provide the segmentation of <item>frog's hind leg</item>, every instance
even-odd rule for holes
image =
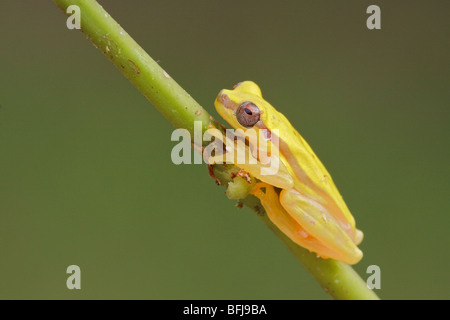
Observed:
[[[330,212],[323,206],[316,201],[304,195],[295,189],[283,189],[279,196],[281,205],[286,211],[292,220],[296,222],[303,228],[305,232],[334,253],[334,255],[329,255],[328,257],[351,264],[356,264],[362,257],[362,253],[355,243],[362,240],[362,233],[358,234],[355,241],[344,231]]]
[[[298,222],[294,220],[288,212],[284,209],[279,200],[279,195],[275,190],[273,186],[263,182],[258,182],[252,192],[255,196],[259,198],[269,218],[275,226],[279,229],[295,243],[313,252],[317,253],[317,255],[323,258],[336,257],[336,252],[326,247],[319,241],[308,233],[305,230]]]

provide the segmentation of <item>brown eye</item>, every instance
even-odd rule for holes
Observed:
[[[239,123],[244,127],[249,128],[254,126],[260,119],[260,111],[258,107],[254,104],[248,101],[241,104],[236,111],[236,117]]]

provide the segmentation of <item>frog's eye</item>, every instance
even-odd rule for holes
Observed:
[[[261,113],[259,108],[253,103],[249,101],[248,101],[241,104],[236,111],[236,117],[239,123],[244,127],[249,128],[254,126],[260,119],[260,115]]]

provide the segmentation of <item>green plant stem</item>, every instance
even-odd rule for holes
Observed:
[[[202,121],[205,130],[210,121],[210,115],[198,103],[165,72],[107,12],[95,0],[55,0],[54,2],[66,13],[68,5],[76,5],[80,8],[81,18],[81,30],[87,37],[122,73],[167,119],[174,127],[188,129],[192,136],[194,132],[194,121]]]
[[[71,5],[76,5],[80,8],[81,16],[81,30],[87,37],[121,72],[168,120],[174,127],[187,129],[193,137],[194,131],[194,121],[201,121],[204,132],[208,125],[215,122],[206,111],[157,64],[95,0],[53,0],[69,17],[73,12],[66,13],[67,8]],[[272,231],[281,239],[294,255],[317,280],[327,293],[336,299],[378,299],[375,293],[367,288],[366,284],[350,266],[334,260],[317,258],[316,255],[295,244],[274,226],[265,213],[258,199],[252,196],[248,196],[241,201],[253,210]],[[232,166],[215,166],[216,174],[225,186],[231,180],[231,172],[236,168]]]

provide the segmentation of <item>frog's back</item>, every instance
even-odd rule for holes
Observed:
[[[286,117],[272,107],[275,117],[272,117],[272,128],[279,128],[279,146],[283,161],[287,167],[291,169],[296,179],[295,187],[300,192],[313,198],[327,208],[340,223],[343,228],[355,240],[355,221],[337,188],[330,174],[309,145],[296,129],[292,126]]]

